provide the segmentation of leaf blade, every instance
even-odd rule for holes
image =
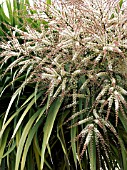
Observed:
[[[51,106],[48,113],[48,118],[47,116],[46,122],[44,128],[44,135],[42,144],[41,157],[41,162],[40,169],[42,170],[44,165],[44,157],[46,148],[51,134],[55,119],[60,107],[62,103],[62,102],[63,101],[58,98]]]

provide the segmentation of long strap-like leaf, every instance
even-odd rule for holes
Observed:
[[[40,169],[43,170],[44,162],[44,158],[45,152],[50,136],[53,129],[54,122],[60,107],[62,103],[62,102],[63,101],[58,98],[51,106],[48,113],[48,118],[47,116],[46,122],[44,128],[44,134],[42,146],[41,155],[41,164]]]

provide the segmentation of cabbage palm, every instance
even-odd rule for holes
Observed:
[[[126,140],[127,136],[126,113],[127,103],[126,99],[127,91],[126,75],[127,39],[126,22],[127,8],[124,1],[96,0],[84,1],[70,1],[64,2],[53,2],[51,7],[37,0],[33,9],[28,8],[23,27],[13,27],[7,23],[6,26],[10,31],[8,37],[9,42],[5,39],[0,43],[2,70],[1,76],[4,83],[1,95],[3,96],[11,85],[13,92],[7,110],[1,116],[1,129],[0,133],[1,147],[0,157],[2,166],[17,170],[32,169],[82,169],[86,170],[111,169],[127,169],[127,144]],[[8,75],[12,75],[10,79],[7,79]],[[46,1],[50,4],[52,2]]]

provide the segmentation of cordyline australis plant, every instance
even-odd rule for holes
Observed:
[[[54,2],[50,7],[40,1],[36,1],[34,7],[28,8],[30,15],[25,17],[33,18],[33,22],[39,21],[40,26],[35,28],[26,22],[25,31],[17,27],[8,26],[10,29],[10,35],[0,43],[1,53],[1,69],[3,69],[1,76],[3,81],[10,73],[13,79],[3,90],[1,94],[12,84],[15,91],[12,96],[6,112],[2,115],[1,130],[0,132],[1,144],[4,139],[5,133],[10,132],[3,147],[0,158],[2,163],[2,157],[13,155],[15,160],[14,163],[15,170],[28,168],[29,157],[33,153],[34,161],[34,168],[42,169],[47,166],[50,169],[56,168],[71,169],[89,169],[93,170],[100,169],[127,169],[127,153],[126,149],[127,127],[126,123],[127,119],[126,113],[127,105],[127,85],[126,81],[127,75],[127,11],[126,2],[113,0],[97,0],[81,1],[72,0],[63,2],[59,0],[59,3]],[[56,148],[64,155],[63,161],[56,166],[46,161],[49,156],[56,159],[53,153],[53,149],[57,139],[60,141],[61,149]],[[31,84],[35,91],[26,99],[22,100],[23,92]],[[13,104],[18,97],[17,111],[10,111]],[[31,14],[30,10],[36,10]],[[32,108],[37,111],[31,111]],[[9,166],[8,160],[6,165]],[[121,130],[124,135],[122,137]],[[17,86],[14,85],[18,82]]]

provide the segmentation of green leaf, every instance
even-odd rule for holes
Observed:
[[[119,118],[122,123],[125,130],[127,133],[127,118],[123,116],[123,115],[120,111],[119,114]]]
[[[52,155],[51,154],[51,149],[48,143],[47,146],[48,152],[50,156],[50,159],[53,165]]]
[[[121,138],[119,138],[119,142],[121,147],[122,157],[123,169],[126,170],[127,168],[127,151],[124,145],[124,143]]]
[[[64,131],[62,125],[65,119],[69,113],[69,110],[68,110],[64,112],[62,112],[62,117],[61,115],[60,119],[58,119],[57,134],[57,136],[61,144],[63,152],[64,152],[66,158],[65,162],[66,160],[66,165],[68,169],[70,169],[70,165],[68,153],[66,143],[64,136]]]
[[[71,128],[71,144],[73,156],[74,162],[77,170],[77,155],[76,148],[76,144],[74,140],[76,137],[76,132],[77,128],[76,127],[72,127],[74,128]],[[71,123],[73,126],[73,122],[74,122],[72,119]]]
[[[33,144],[33,149],[35,156],[37,167],[39,170],[40,166],[40,157],[41,153],[40,155],[40,150],[38,142],[37,132],[34,137]]]
[[[14,142],[10,148],[8,150],[2,157],[3,158],[10,154],[14,149],[16,147],[16,143]]]
[[[62,101],[59,97],[51,106],[48,112],[48,116],[46,120],[45,127],[44,125],[44,129],[43,132],[44,130],[44,135],[43,140],[41,154],[41,164],[40,169],[43,170],[44,162],[44,158],[45,152],[50,136],[53,129],[54,122],[56,118],[56,116],[62,103]]]
[[[39,127],[42,122],[43,119],[41,118],[33,127],[30,131],[25,145],[24,150],[22,157],[21,164],[21,170],[24,170],[26,159],[28,151],[29,148],[33,139],[33,138]]]
[[[120,0],[119,3],[120,9],[122,7],[123,1],[124,0]]]
[[[35,99],[33,98],[32,100],[27,106],[25,110],[22,114],[15,128],[12,136],[11,139],[13,139],[15,135],[23,120],[26,115],[31,108],[34,103],[35,103]],[[41,91],[37,96],[37,100],[42,94]]]
[[[2,22],[2,21],[6,23],[9,23],[10,20],[9,19],[6,15],[4,11],[4,9],[3,5],[0,5],[0,22]]]
[[[4,125],[4,127],[3,125],[0,131],[0,138],[1,138],[4,132],[7,127],[8,126],[9,126],[11,122],[15,117],[16,115],[17,117],[17,114],[25,107],[22,107],[18,109],[8,120]]]
[[[96,170],[96,143],[95,138],[93,135],[93,140],[90,141],[89,147],[89,151],[90,163],[91,170]]]
[[[51,5],[51,0],[46,0],[46,3],[49,5]]]
[[[19,143],[17,150],[16,159],[15,170],[19,170],[19,166],[21,157],[23,150],[25,142],[27,137],[30,132],[29,132],[33,124],[40,112],[40,110],[38,110],[29,120],[24,129]]]
[[[12,4],[10,0],[6,0],[6,3],[8,11],[11,24],[12,26],[13,24],[13,15]]]
[[[16,90],[14,94],[13,94],[7,109],[5,116],[4,115],[3,125],[3,127],[5,123],[8,115],[11,107],[14,101],[18,95],[20,93],[21,93],[22,90],[25,86],[27,82],[27,81],[28,80],[24,81],[20,87]],[[4,91],[4,90],[3,89],[3,91]]]
[[[6,131],[6,132],[0,140],[0,166],[1,164],[1,163],[4,151],[6,146],[7,146],[7,141],[8,143],[7,139],[9,134],[9,129],[10,129],[9,127]]]

